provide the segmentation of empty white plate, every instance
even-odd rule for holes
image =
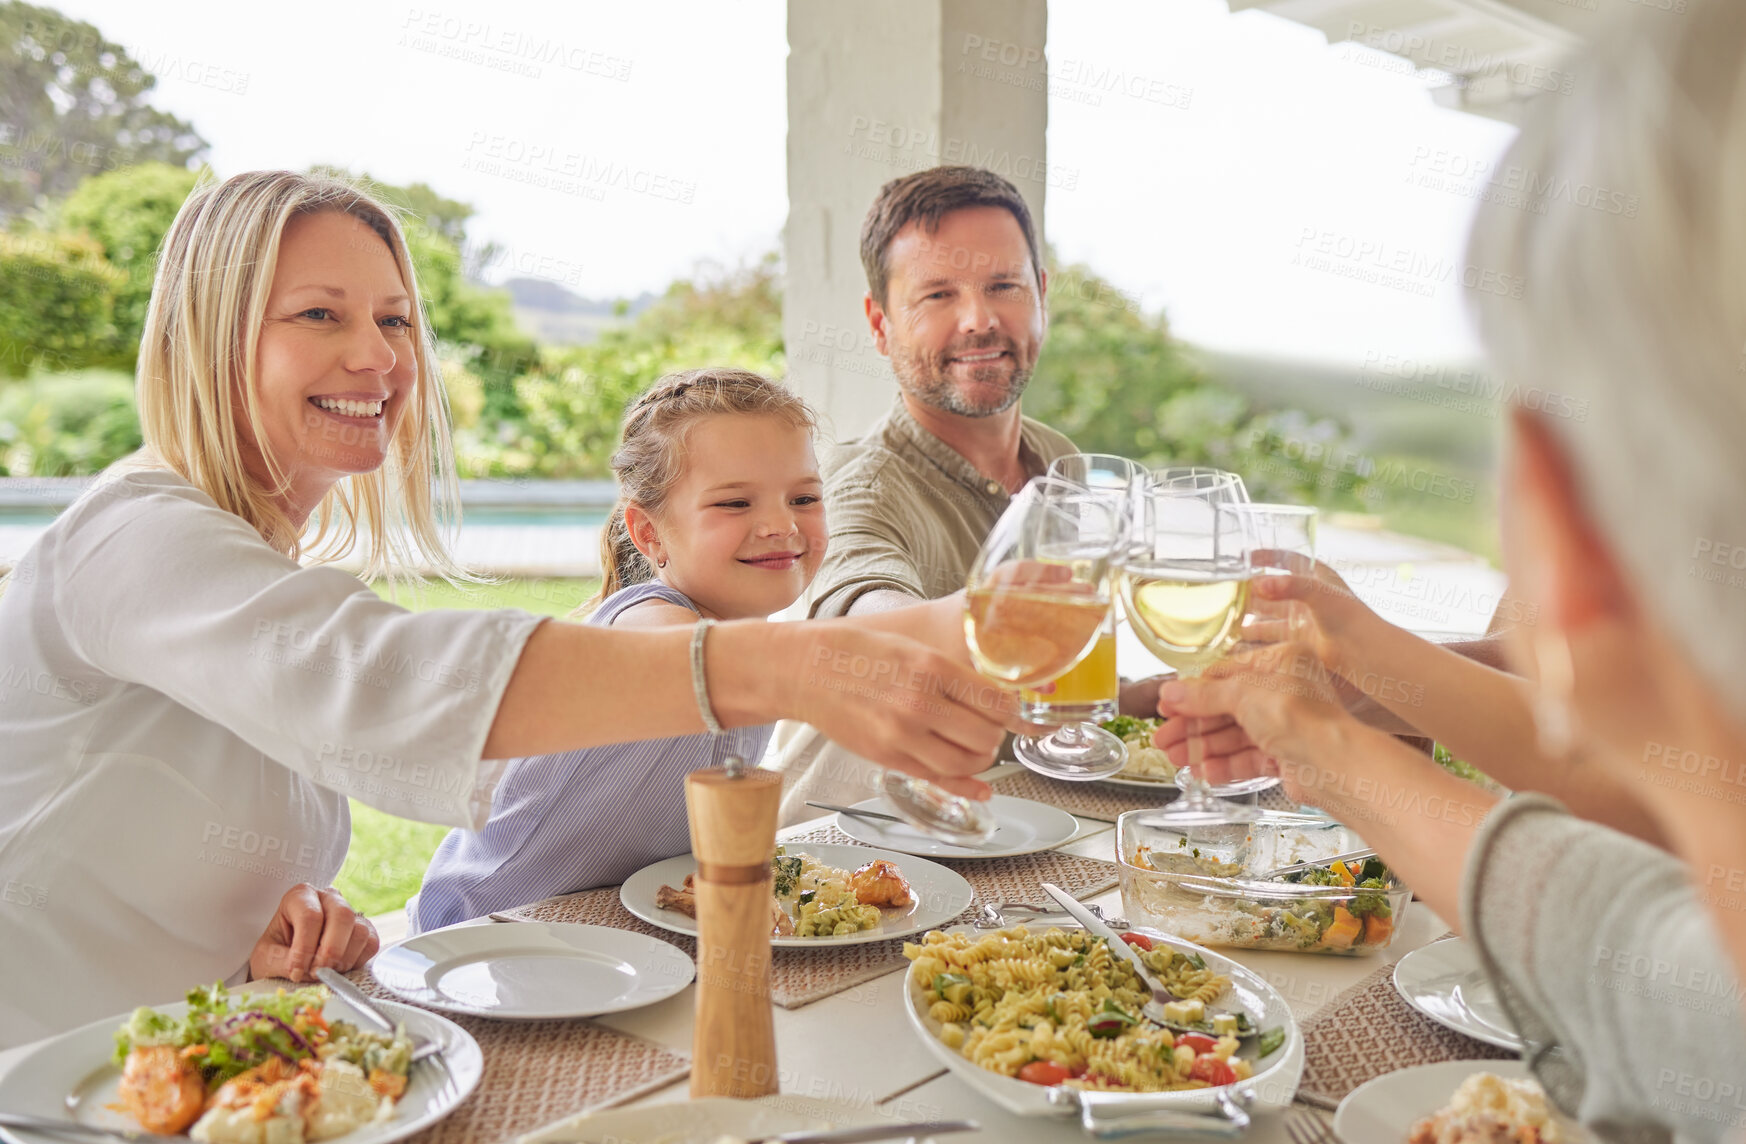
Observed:
[[[683,990],[695,976],[693,959],[667,941],[608,927],[559,923],[518,922],[450,927],[415,936],[380,952],[369,967],[379,983],[411,1002],[448,1012],[497,1018],[530,1019],[584,1017],[632,1009],[658,1002]]]
[[[1497,991],[1481,967],[1471,944],[1457,937],[1424,946],[1404,956],[1396,965],[1392,978],[1398,992],[1416,1010],[1444,1026],[1484,1042],[1518,1052],[1524,1047],[1499,999]]]
[[[959,859],[1008,857],[1049,850],[1071,839],[1077,831],[1077,821],[1067,812],[1040,802],[995,794],[990,801],[999,828],[989,842],[974,846],[959,845],[932,837],[905,822],[885,822],[838,813],[835,820],[839,829],[857,841],[895,851],[922,856]],[[888,798],[880,797],[854,804],[853,808],[894,815],[895,808]]]

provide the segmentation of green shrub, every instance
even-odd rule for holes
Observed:
[[[79,373],[42,375],[0,386],[0,475],[72,476],[93,474],[140,447],[142,442],[131,377],[111,371],[94,369]]]
[[[60,205],[54,221],[61,230],[86,234],[98,244],[107,260],[124,275],[114,290],[114,331],[111,353],[116,364],[131,369],[135,363],[156,267],[157,253],[179,209],[200,178],[201,173],[160,161],[140,164],[86,178]]]
[[[107,262],[98,243],[84,237],[40,233],[0,234],[0,376],[23,377],[38,368],[65,370],[79,368],[100,361],[113,337],[113,295],[126,276]]]

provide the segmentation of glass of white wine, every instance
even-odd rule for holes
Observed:
[[[1076,665],[1095,647],[1112,607],[1111,570],[1117,532],[1115,507],[1074,483],[1044,476],[1033,479],[1018,493],[988,535],[967,577],[964,625],[968,649],[979,673],[1002,687],[1017,689],[1051,682]],[[918,828],[955,842],[977,842],[991,837],[999,826],[987,804],[957,797],[905,776],[888,775],[885,790],[902,816]]]
[[[1045,736],[1021,736],[1014,739],[1014,756],[1028,768],[1045,776],[1070,781],[1089,781],[1113,776],[1127,765],[1127,747],[1122,740],[1097,725],[1118,715],[1119,681],[1116,660],[1115,610],[1112,606],[1107,623],[1089,655],[1042,691],[1030,687],[1020,691],[1020,718],[1028,723],[1054,726],[1057,730]],[[1108,502],[1113,510],[1117,569],[1130,537],[1136,498],[1150,480],[1144,467],[1118,455],[1080,453],[1061,457],[1052,463],[1048,473]],[[1082,518],[1088,529],[1098,522],[1093,518]]]
[[[1239,476],[1213,469],[1155,471],[1121,577],[1121,596],[1135,634],[1152,653],[1184,677],[1193,677],[1225,655],[1242,637],[1252,574],[1248,528],[1235,515],[1219,512],[1220,507],[1248,500]],[[1253,807],[1220,801],[1196,768],[1203,744],[1191,720],[1188,739],[1189,775],[1182,798],[1157,812],[1160,820],[1177,826],[1212,825],[1253,820],[1260,813]]]
[[[1270,575],[1314,575],[1317,509],[1310,506],[1256,502],[1242,502],[1217,505],[1219,535],[1242,537],[1249,553],[1249,566],[1255,579]],[[1298,605],[1292,601],[1265,603],[1252,593],[1250,610],[1243,623],[1240,639],[1246,646],[1270,643],[1289,638]],[[1276,776],[1259,776],[1208,787],[1211,794],[1221,797],[1255,793],[1280,784]],[[1192,768],[1184,767],[1176,776],[1177,785],[1185,791],[1192,781]]]

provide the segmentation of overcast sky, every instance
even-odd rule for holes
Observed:
[[[736,262],[776,246],[785,215],[785,5],[779,0],[666,0],[642,4],[588,0],[453,0],[440,6],[371,1],[258,9],[224,0],[63,0],[61,10],[92,22],[161,77],[155,102],[190,120],[212,145],[210,160],[219,173],[330,162],[401,183],[421,181],[479,208],[470,232],[507,248],[497,278],[522,268],[598,298],[659,290],[703,261]],[[1049,164],[1075,172],[1074,189],[1049,192],[1048,235],[1067,259],[1083,260],[1152,307],[1165,306],[1180,337],[1212,347],[1346,362],[1380,351],[1432,357],[1473,353],[1458,277],[1472,188],[1435,172],[1496,158],[1514,133],[1502,124],[1434,107],[1420,82],[1374,52],[1328,46],[1316,32],[1255,12],[1232,17],[1222,0],[1053,0],[1048,45],[1059,91],[1050,97]],[[1072,78],[1071,60],[1161,79],[1184,94],[1175,107],[1113,94]],[[509,181],[489,161],[512,147],[548,156],[547,169],[583,173],[564,189]],[[1364,280],[1376,262],[1431,268],[1381,281]],[[558,58],[528,58],[529,49],[558,40]],[[622,187],[626,177],[661,190],[640,195]]]

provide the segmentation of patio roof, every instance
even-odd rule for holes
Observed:
[[[1227,0],[1232,13],[1256,9],[1321,31],[1331,44],[1351,42],[1399,57],[1447,81],[1431,86],[1433,97],[1444,106],[1513,122],[1528,99],[1545,92],[1568,92],[1573,77],[1563,64],[1571,52],[1595,33],[1611,11],[1627,0],[1294,0]]]

